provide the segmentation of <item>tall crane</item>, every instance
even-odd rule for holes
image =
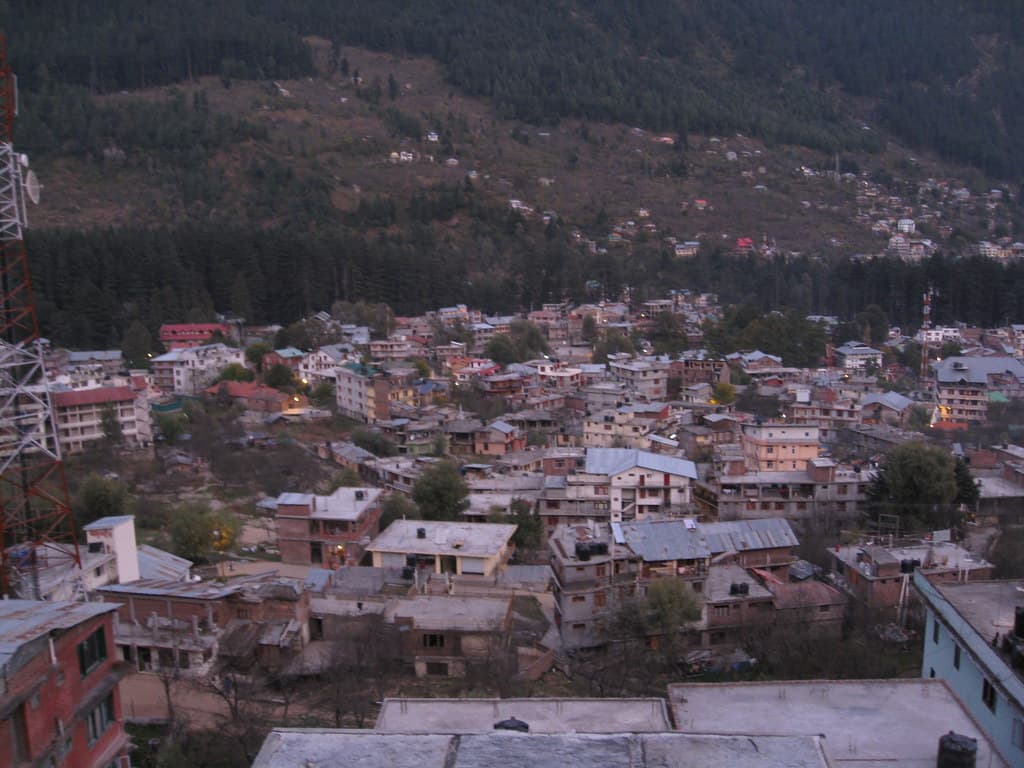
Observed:
[[[55,568],[60,574],[81,566],[49,387],[23,234],[27,225],[26,199],[37,202],[39,187],[24,155],[16,153],[13,146],[13,126],[17,113],[17,83],[8,63],[6,38],[0,35],[0,594],[38,599],[42,597],[39,580],[40,570]]]

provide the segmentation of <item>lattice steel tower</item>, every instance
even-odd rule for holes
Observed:
[[[37,199],[38,186],[28,168],[27,157],[15,153],[12,142],[17,106],[17,84],[8,64],[6,39],[0,34],[0,514],[0,593],[7,595],[40,599],[40,571],[53,569],[66,574],[68,569],[80,568],[81,562],[69,504],[55,420],[47,380],[23,234],[27,225],[26,198]]]

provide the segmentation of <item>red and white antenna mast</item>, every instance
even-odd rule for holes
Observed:
[[[42,597],[39,581],[40,568],[55,568],[59,574],[81,566],[48,384],[23,235],[27,223],[26,198],[37,202],[39,187],[24,155],[18,155],[13,148],[13,125],[17,110],[17,84],[8,64],[6,38],[0,34],[0,593],[7,595],[38,599]]]

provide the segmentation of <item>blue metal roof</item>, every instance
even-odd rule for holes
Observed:
[[[659,472],[683,476],[693,479],[697,478],[696,465],[691,461],[670,456],[657,454],[637,449],[601,448],[588,448],[586,454],[585,472],[593,474],[615,475],[632,468],[638,467]]]

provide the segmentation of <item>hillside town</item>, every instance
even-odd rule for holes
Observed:
[[[339,755],[397,749],[409,733],[478,734],[481,750],[504,749],[501,729],[544,731],[570,751],[585,734],[618,734],[623,749],[693,749],[728,755],[734,737],[771,732],[778,748],[807,750],[809,765],[845,764],[873,744],[873,759],[911,764],[933,754],[947,730],[970,739],[980,764],[1020,765],[1024,698],[1016,649],[1024,640],[1024,606],[991,557],[1024,517],[1024,449],[1004,427],[1024,388],[1024,328],[923,327],[911,338],[890,327],[877,345],[835,335],[845,328],[835,317],[807,317],[828,339],[819,365],[804,368],[757,349],[713,351],[704,332],[724,316],[715,296],[678,290],[661,299],[549,304],[522,316],[492,316],[460,304],[410,318],[374,306],[368,325],[323,311],[291,326],[253,327],[239,318],[164,326],[147,368],[128,368],[125,351],[44,349],[54,422],[71,469],[89,466],[96,483],[129,485],[135,504],[96,504],[81,529],[80,566],[67,568],[70,549],[22,546],[0,629],[5,681],[3,745],[18,766],[61,755],[65,765],[129,765],[132,723],[214,724],[247,749],[248,764],[287,767],[300,752],[329,763]],[[906,461],[915,473],[948,471],[952,491],[942,498],[898,498],[896,484]],[[163,529],[146,518],[166,494],[205,505],[218,530],[194,526],[191,547],[180,530],[199,513],[177,506]],[[752,729],[746,714],[713,729],[720,742],[702,743],[711,713],[746,699],[768,719]],[[317,472],[285,470],[258,490],[246,483],[247,468],[294,461],[295,453]],[[867,701],[871,714],[849,721],[810,691],[815,684],[838,701]],[[289,709],[307,722],[376,730],[296,732],[267,729],[289,720]],[[72,698],[56,695],[67,668],[78,664]],[[667,327],[676,333],[679,352],[655,350]],[[924,696],[937,705],[925,712],[898,703]],[[812,718],[814,738],[787,723]],[[426,706],[421,695],[456,696]],[[614,705],[616,718],[593,716]]]

